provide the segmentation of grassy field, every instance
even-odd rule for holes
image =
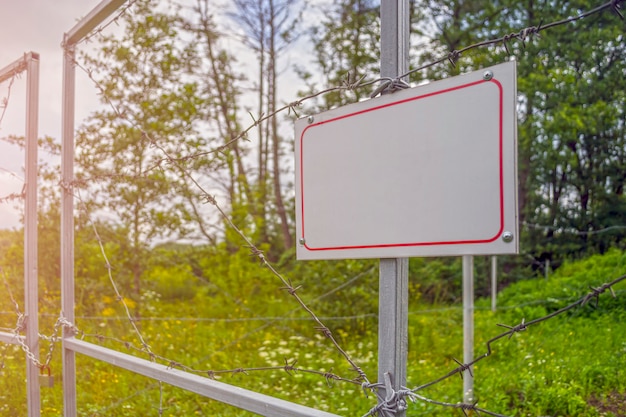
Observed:
[[[209,288],[186,295],[187,299],[167,300],[157,292],[146,292],[141,302],[140,330],[153,352],[189,367],[204,375],[211,369],[215,378],[224,382],[346,416],[363,416],[377,403],[371,392],[367,397],[359,384],[323,377],[324,372],[350,379],[357,377],[347,363],[285,292],[277,290],[259,299],[248,293],[239,304],[228,303]],[[493,343],[493,353],[474,366],[475,392],[479,408],[510,416],[626,416],[626,281],[615,285],[616,299],[608,292],[599,297],[598,305],[592,302]],[[490,300],[478,299],[475,317],[475,356],[487,352],[486,342],[507,330],[497,324],[512,326],[545,316],[575,301],[595,287],[626,273],[626,254],[613,252],[564,266],[549,278],[523,281],[510,286],[499,294],[497,312],[490,311]],[[184,416],[246,416],[251,414],[148,379],[86,357],[78,356],[78,401],[80,416],[122,416],[155,415]],[[413,293],[410,305],[408,387],[413,388],[434,380],[458,367],[455,359],[462,359],[462,310],[459,304],[426,304]],[[359,365],[371,381],[377,376],[377,330],[376,305],[368,311],[354,311],[355,317],[328,317],[324,319],[341,345]],[[85,340],[145,358],[139,341],[113,298],[104,295],[98,314],[77,320]],[[5,365],[0,380],[0,416],[26,416],[26,400],[23,352],[16,346],[0,345],[0,358]],[[57,380],[54,388],[42,388],[42,415],[62,416],[61,364],[58,346],[52,356],[51,369]],[[439,402],[458,403],[462,398],[462,382],[457,374],[450,378],[421,391],[420,395]],[[409,404],[408,416],[463,416],[463,411],[421,401]],[[294,372],[242,369],[283,366],[287,363],[303,370]],[[320,318],[333,311],[330,303],[317,305]],[[51,328],[55,317],[42,317],[42,328]],[[42,340],[42,356],[49,350],[48,342]]]

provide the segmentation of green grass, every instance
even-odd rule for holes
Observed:
[[[614,300],[608,292],[601,296],[597,308],[591,303],[494,342],[492,355],[480,361],[474,369],[476,397],[480,408],[510,416],[559,416],[606,417],[624,415],[623,396],[626,391],[626,281],[615,286],[618,297]],[[306,370],[332,373],[349,379],[357,376],[330,343],[300,311],[286,292],[277,290],[278,284],[274,282],[272,291],[256,296],[243,292],[238,305],[222,295],[198,291],[181,302],[151,294],[141,303],[142,315],[163,319],[139,321],[142,334],[154,352],[200,371],[284,365],[286,361]],[[78,403],[80,416],[116,416],[159,415],[160,402],[166,416],[247,416],[251,414],[167,385],[160,388],[154,380],[78,355]],[[626,256],[618,251],[565,266],[547,280],[541,279],[516,283],[500,293],[496,313],[489,311],[490,300],[478,300],[475,318],[475,356],[486,352],[486,342],[506,330],[496,324],[514,325],[541,317],[574,301],[588,291],[589,286],[598,286],[626,272]],[[216,375],[220,381],[346,416],[363,416],[377,403],[374,395],[367,397],[359,385],[341,381],[333,381],[311,372],[251,371]],[[418,301],[410,304],[408,387],[415,387],[440,377],[458,366],[454,359],[462,359],[462,310],[460,305],[427,305]],[[359,319],[326,321],[339,342],[373,382],[377,374],[377,318],[365,317]],[[101,297],[100,318],[78,320],[78,328],[104,337],[85,336],[85,340],[146,358],[144,354],[132,347],[141,347],[127,321],[114,319],[124,312],[114,298]],[[0,386],[0,416],[26,416],[26,400],[23,352],[11,345],[6,351]],[[57,381],[55,387],[42,389],[42,415],[62,416],[62,390],[58,379],[62,368],[58,347],[50,364]],[[458,374],[418,393],[436,401],[456,403],[462,399],[462,382]],[[407,416],[463,416],[461,411],[423,402],[410,403]],[[334,305],[316,304],[316,313],[322,316],[332,313]],[[284,315],[295,320],[257,320],[258,316],[279,317]],[[302,297],[315,297],[315,288],[307,288]],[[48,342],[42,342],[42,354],[47,353]],[[254,285],[267,285],[260,276]],[[193,316],[200,320],[182,320]],[[234,287],[231,292],[244,290]]]

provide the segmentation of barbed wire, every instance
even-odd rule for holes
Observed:
[[[7,202],[23,201],[25,198],[25,191],[23,191],[19,193],[11,193],[4,196],[0,197],[0,204],[9,203]]]
[[[9,331],[14,335],[13,340],[25,353],[29,361],[43,372],[50,372],[50,365],[56,344],[60,340],[58,335],[61,327],[65,325],[64,321],[60,318],[55,324],[51,336],[45,336],[38,333],[38,338],[49,342],[48,350],[44,361],[39,360],[39,352],[33,352],[27,344],[25,337],[21,336],[21,332],[25,331],[26,321],[26,315],[20,311],[19,305],[14,296],[7,279],[7,274],[1,266],[0,271],[6,291],[14,308],[14,313],[17,317],[16,326]],[[0,369],[4,366],[4,362],[7,348],[5,348]]]
[[[608,232],[618,230],[626,230],[626,225],[614,225],[605,227],[598,229],[586,231],[573,228],[569,227],[563,227],[543,225],[532,223],[526,222],[522,222],[523,225],[529,228],[538,229],[548,231],[556,231],[576,235],[584,236],[607,233]]]
[[[22,178],[14,172],[6,168],[0,167],[0,171],[2,171],[22,182],[23,184],[22,190],[19,193],[13,192],[1,197],[0,198],[0,204],[17,201],[21,201],[25,200],[26,196],[26,186],[23,178]],[[0,121],[1,124],[1,118]]]
[[[214,379],[221,375],[249,374],[254,372],[267,371],[283,371],[292,376],[296,373],[309,374],[323,377],[330,386],[333,381],[340,381],[362,386],[361,381],[342,377],[330,371],[323,371],[296,367],[297,359],[284,359],[284,365],[276,366],[242,367],[216,370],[212,369],[197,369],[151,351],[149,356],[154,363],[158,362],[170,369],[179,369],[187,372],[205,376]],[[39,334],[39,338],[50,343],[45,362],[39,361],[22,340],[24,338],[19,336],[19,332],[23,330],[23,316],[18,307],[17,314],[19,315],[18,324],[14,330],[16,337],[16,343],[20,345],[32,362],[42,370],[49,370],[53,352],[56,344],[62,340],[58,335],[61,328],[68,329],[75,336],[81,339],[90,338],[94,339],[101,343],[107,341],[115,342],[123,346],[128,350],[143,354],[147,353],[145,345],[137,346],[131,342],[119,338],[84,332],[61,315],[55,323],[53,332],[51,336]]]
[[[133,320],[140,322],[206,322],[225,323],[254,322],[258,321],[271,322],[287,322],[312,321],[312,317],[288,317],[287,315],[299,310],[298,308],[285,313],[285,316],[263,316],[230,318],[163,316],[156,317],[146,316],[137,317]],[[550,297],[543,299],[538,299],[521,303],[508,305],[498,305],[498,310],[510,310],[521,309],[525,307],[543,305],[554,305],[555,303],[571,301],[579,298],[577,297]],[[427,315],[451,312],[462,312],[463,307],[459,305],[434,308],[421,308],[409,311],[409,316]],[[343,321],[363,319],[378,319],[378,313],[369,313],[341,316],[321,316],[320,318],[326,321]],[[79,315],[74,317],[78,320],[93,321],[122,321],[127,320],[127,316],[91,316]],[[492,311],[491,306],[474,305],[474,310],[479,311]],[[615,295],[620,296],[626,294],[626,290],[615,290]],[[57,317],[55,314],[43,313],[40,317]],[[14,312],[0,311],[0,315],[14,315]],[[14,329],[0,326],[0,331],[10,331]]]
[[[133,316],[126,300],[122,295],[114,278],[112,271],[113,267],[108,258],[104,245],[94,221],[87,215],[87,220],[91,227],[99,247],[101,255],[105,262],[105,266],[107,270],[107,276],[116,296],[116,300],[120,302],[126,314],[126,316],[133,329],[133,330],[141,345],[140,351],[147,354],[152,362],[156,362],[157,355],[153,352],[151,348],[145,340],[142,333],[137,325],[137,322]],[[162,381],[158,381],[159,389],[159,405],[158,412],[160,416],[164,413],[163,405],[163,385]],[[86,214],[89,213],[85,203],[80,196],[79,190],[77,189],[73,194],[83,209]],[[66,189],[71,192],[75,189],[73,186]],[[72,331],[76,331],[75,327]]]
[[[206,191],[202,185],[198,182],[190,172],[179,163],[182,159],[172,157],[166,149],[155,141],[150,133],[134,122],[125,114],[121,112],[107,96],[103,87],[94,77],[92,71],[87,69],[74,59],[75,64],[86,73],[91,80],[95,83],[102,96],[120,119],[124,120],[139,131],[149,142],[153,147],[159,150],[163,154],[166,161],[177,168],[181,177],[189,179],[193,184],[202,194],[206,202],[214,206],[222,218],[240,237],[245,242],[244,246],[248,248],[253,256],[257,257],[261,264],[268,269],[281,281],[284,286],[282,289],[292,296],[303,309],[311,316],[318,326],[316,329],[322,333],[335,347],[338,351],[358,374],[362,380],[368,382],[368,379],[364,372],[340,345],[329,328],[324,324],[308,306],[296,292],[302,287],[292,285],[291,281],[278,272],[265,256],[263,251],[256,247],[251,240],[232,220],[226,212],[212,195]],[[256,126],[257,120],[253,126],[244,132],[246,132]],[[279,112],[277,110],[272,117]],[[290,107],[286,106],[283,109]]]
[[[11,95],[11,90],[14,83],[15,79],[19,77],[20,72],[16,71],[15,71],[11,77],[9,83],[7,91],[7,95],[0,100],[0,109],[3,109],[0,113],[0,128],[1,128],[4,117],[6,113]]]
[[[216,379],[219,375],[233,375],[242,374],[247,375],[251,373],[265,371],[283,371],[291,376],[295,373],[299,373],[315,375],[323,377],[330,386],[332,381],[340,381],[345,382],[359,386],[362,386],[362,382],[356,379],[342,377],[330,371],[323,371],[312,369],[308,369],[296,366],[298,359],[293,359],[283,358],[284,364],[280,365],[249,367],[240,367],[229,369],[201,369],[192,367],[179,362],[157,354],[153,354],[154,359],[164,365],[169,369],[179,369],[191,373],[206,376],[212,379]],[[78,334],[81,339],[88,338],[96,339],[99,342],[109,341],[117,343],[123,346],[130,351],[143,352],[143,349],[125,340],[114,337],[104,336],[100,334],[81,333]]]
[[[410,389],[405,389],[395,392],[397,398],[412,398],[427,401],[421,396],[414,396],[420,391],[437,384],[457,374],[462,375],[463,372],[468,371],[471,373],[472,366],[493,354],[492,345],[501,339],[506,338],[510,339],[515,334],[525,331],[530,327],[558,316],[576,308],[584,306],[588,304],[597,308],[600,296],[608,290],[613,297],[617,297],[613,287],[620,282],[626,280],[626,275],[623,275],[613,280],[597,287],[590,287],[591,291],[576,300],[568,305],[546,315],[527,322],[523,318],[519,324],[515,325],[498,324],[498,326],[509,329],[490,339],[486,343],[487,351],[470,362],[465,364],[455,360],[460,365],[439,378]],[[469,404],[465,403],[453,404],[432,400],[428,400],[427,402],[445,407],[460,408],[467,417],[466,410],[472,410],[495,416],[505,417],[500,414],[494,413],[477,407],[477,403]],[[375,415],[377,412],[380,415],[385,416],[384,412],[390,409],[398,411],[397,407],[394,409],[389,401],[385,401],[373,408],[364,417]]]
[[[548,320],[580,306],[590,304],[595,300],[594,307],[598,308],[599,296],[608,290],[615,298],[617,293],[613,288],[617,283],[626,280],[626,274],[608,283],[603,284],[598,287],[590,287],[592,291],[579,298],[574,302],[550,314],[527,322],[523,318],[521,324],[514,326],[499,324],[497,325],[510,329],[486,341],[487,352],[470,363],[463,364],[438,379],[411,389],[404,387],[398,391],[386,391],[388,395],[380,401],[378,405],[372,408],[365,416],[372,416],[377,414],[383,416],[390,416],[407,405],[406,399],[413,401],[421,401],[445,407],[461,409],[467,417],[467,411],[474,411],[489,415],[502,417],[506,416],[478,407],[476,403],[469,404],[463,403],[449,403],[434,400],[418,394],[417,392],[439,383],[455,375],[471,369],[474,364],[494,353],[491,344],[508,336],[509,340],[515,334],[526,330],[530,326]],[[255,372],[270,371],[283,371],[292,377],[294,373],[310,374],[323,377],[331,388],[335,380],[361,386],[365,390],[374,390],[385,385],[380,383],[371,384],[352,379],[342,377],[330,371],[319,371],[296,366],[297,360],[284,358],[284,364],[282,365],[215,370],[195,369],[164,357],[154,354],[155,361],[158,360],[170,369],[176,368],[189,372],[207,376],[214,379],[220,375],[228,374],[233,375],[241,374],[248,375]],[[36,361],[29,355],[30,359],[42,370],[48,369],[55,343],[61,339],[57,336],[61,326],[69,328],[82,339],[86,337],[94,338],[101,342],[107,340],[119,343],[129,350],[145,353],[145,349],[123,340],[96,334],[87,334],[81,331],[61,316],[55,324],[55,329],[51,337],[40,335],[41,339],[50,341],[51,345],[45,362]],[[20,315],[19,307],[16,306],[16,313]],[[8,287],[11,300],[15,300],[12,296]]]
[[[197,369],[155,353],[146,342],[136,323],[140,321],[133,317],[128,306],[117,285],[112,273],[112,266],[106,254],[103,242],[93,219],[88,218],[88,222],[95,236],[107,269],[107,275],[116,295],[116,299],[123,304],[126,314],[126,318],[132,324],[134,332],[138,336],[141,346],[139,347],[130,342],[115,337],[111,337],[95,334],[88,334],[81,331],[73,324],[65,321],[64,326],[69,327],[72,333],[81,337],[92,337],[99,341],[111,341],[119,343],[127,349],[149,355],[151,362],[159,362],[172,369],[177,368],[187,372],[207,376],[211,378],[224,374],[247,374],[253,372],[282,370],[289,374],[294,372],[322,376],[330,386],[331,381],[342,381],[360,385],[364,374],[361,370],[357,379],[344,378],[330,371],[322,371],[295,367],[296,360],[289,361],[285,358],[285,365],[281,366],[251,367],[240,367],[232,369],[215,370],[207,369]],[[71,185],[61,184],[62,187],[73,192],[72,193],[87,214],[87,208],[78,191]],[[159,414],[161,415],[164,411],[163,407],[162,384],[159,380],[160,403]],[[342,354],[347,358],[348,355],[338,344],[331,334],[331,338]],[[321,321],[310,309],[313,320],[320,325]],[[318,298],[323,298],[335,292],[335,290],[331,290]],[[330,331],[320,330],[328,339]],[[265,328],[274,323],[267,323],[261,327]],[[351,282],[359,278],[364,274],[359,274]],[[340,288],[344,287],[349,284],[343,283]]]
[[[82,43],[90,43],[92,39],[99,36],[109,27],[114,24],[118,25],[121,18],[132,13],[131,7],[138,1],[136,0],[127,0],[123,5],[118,8],[114,15],[106,22],[100,25],[95,29],[75,43],[74,46],[78,46]],[[61,43],[61,47],[65,48],[65,42]]]
[[[565,25],[594,15],[606,10],[611,10],[623,20],[624,17],[620,10],[622,3],[626,0],[611,0],[590,10],[568,18],[537,26],[531,26],[523,28],[519,32],[515,32],[496,38],[475,43],[460,49],[454,50],[443,56],[435,60],[407,72],[395,79],[386,79],[390,83],[405,78],[415,73],[445,62],[449,62],[454,67],[461,56],[461,55],[473,49],[482,47],[502,44],[505,48],[506,52],[510,54],[507,43],[513,40],[521,41],[523,46],[525,46],[525,42],[543,31],[559,26]]]

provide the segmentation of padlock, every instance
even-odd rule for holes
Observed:
[[[40,387],[51,388],[54,386],[54,379],[52,375],[51,377],[51,372],[49,367],[45,367],[47,371],[47,374],[44,373],[40,374],[39,377],[39,381]],[[44,368],[40,369],[43,373]]]

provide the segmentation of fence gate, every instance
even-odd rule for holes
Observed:
[[[24,230],[24,313],[19,315],[17,327],[13,333],[0,332],[0,341],[10,344],[19,344],[26,353],[26,370],[28,414],[31,417],[40,416],[40,396],[39,377],[42,365],[39,359],[38,291],[37,255],[37,183],[38,165],[37,161],[39,78],[39,54],[30,51],[22,57],[0,70],[0,83],[5,82],[26,71],[26,116],[25,139],[25,181],[22,195],[25,199]],[[24,337],[20,333],[21,329],[25,331]]]

